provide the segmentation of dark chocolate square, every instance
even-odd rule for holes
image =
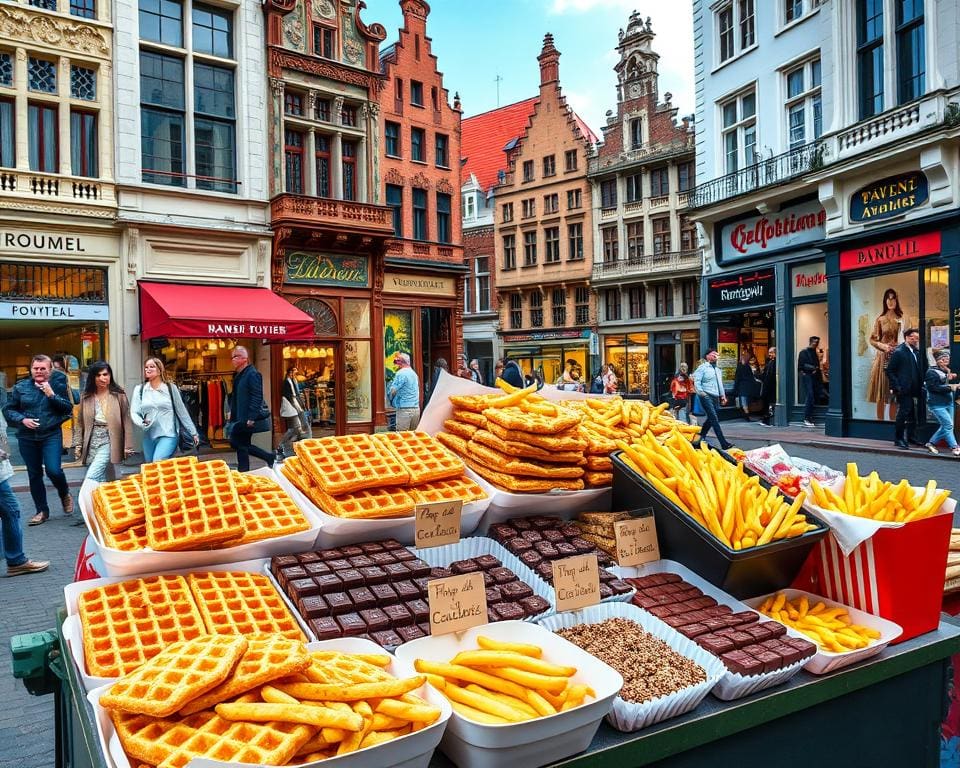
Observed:
[[[312,619],[331,615],[329,609],[323,597],[319,596],[304,597],[298,605],[299,612],[306,619]]]
[[[679,632],[692,639],[697,637],[700,635],[708,633],[708,628],[702,624],[698,623],[694,623],[692,624],[688,624],[678,627]]]
[[[555,547],[559,557],[570,557],[578,554],[577,548],[572,544],[565,542],[557,542]]]
[[[341,581],[345,589],[349,589],[361,586],[363,585],[365,581],[364,577],[359,569],[349,568],[336,572]]]
[[[490,575],[493,577],[497,584],[507,583],[516,579],[516,575],[509,569],[505,567],[500,566],[494,568],[489,571]]]
[[[404,562],[410,572],[410,577],[415,578],[427,577],[436,578],[453,575],[448,569],[442,568],[433,569],[425,562],[419,558],[415,558]],[[441,573],[434,574],[434,570]]]
[[[510,523],[516,530],[520,531],[531,530],[533,526],[529,519],[525,518],[511,518]]]
[[[543,541],[543,536],[541,532],[537,530],[532,529],[528,529],[521,532],[521,537],[525,539],[530,542],[535,543]]]
[[[515,603],[505,603],[495,604],[492,609],[500,620],[518,620],[525,618],[525,612],[522,607]]]
[[[485,589],[486,597],[487,606],[505,601],[503,595],[498,587],[493,587]]]
[[[348,594],[356,609],[359,610],[376,607],[376,599],[368,587],[362,586],[348,590]]]
[[[369,555],[370,554],[380,552],[384,550],[384,548],[381,543],[377,542],[365,542],[358,545],[361,548],[362,552]]]
[[[334,592],[342,591],[343,585],[339,577],[336,573],[320,574],[313,579],[319,586],[322,594],[326,594]]]
[[[611,587],[607,584],[601,583],[599,587],[599,595],[601,600],[608,599],[613,597],[613,591]]]
[[[761,626],[768,632],[768,635],[771,639],[783,637],[786,633],[786,628],[778,622],[772,621],[762,622]]]
[[[377,601],[377,604],[381,607],[398,602],[399,598],[396,592],[389,583],[369,585],[369,587]]]
[[[323,561],[327,562],[342,558],[342,551],[338,548],[332,548],[324,550],[317,553]]]
[[[720,656],[724,653],[735,650],[735,645],[729,638],[720,636],[713,634],[707,634],[696,637],[696,642],[706,651],[716,656]]]
[[[347,569],[351,567],[349,561],[342,557],[327,561],[327,562],[332,571],[341,571]]]
[[[387,574],[385,570],[378,566],[372,566],[359,569],[358,570],[367,586],[382,584],[387,581]]]
[[[420,592],[421,597],[426,596],[427,592],[427,586],[432,577],[420,577],[411,579]]]
[[[415,624],[411,624],[407,625],[396,627],[396,632],[400,637],[403,642],[407,642],[426,636],[424,632]]]
[[[405,548],[391,550],[397,562],[407,562],[416,559],[416,557],[412,552]]]
[[[519,557],[522,562],[529,567],[534,568],[543,562],[543,556],[537,551],[532,550],[521,553]]]
[[[552,529],[548,530],[544,530],[542,533],[544,540],[548,541],[555,544],[560,542],[564,542],[566,538],[560,530]]]
[[[340,548],[342,556],[345,558],[350,559],[357,556],[362,556],[363,550],[359,546],[353,545],[348,545]]]
[[[569,540],[580,537],[581,531],[579,527],[568,522],[559,529],[565,538]]]
[[[300,562],[297,556],[291,555],[283,555],[279,556],[274,556],[271,560],[270,571],[276,576],[284,568],[297,566]]]
[[[752,657],[740,651],[733,651],[721,656],[721,660],[731,672],[745,676],[752,676],[762,673],[763,669],[763,664]],[[739,654],[735,659],[734,654]]]
[[[608,583],[616,579],[616,576],[611,572],[605,569],[600,569],[598,574],[600,583]]]
[[[331,614],[335,616],[345,613],[353,611],[355,607],[346,592],[334,592],[325,595],[325,599],[330,609]]]
[[[609,583],[609,585],[615,594],[624,594],[628,593],[633,589],[625,581],[616,578]]]
[[[379,552],[369,555],[374,564],[383,567],[392,563],[396,563],[396,560],[392,552],[386,551],[382,552]]]
[[[319,641],[341,637],[342,633],[340,626],[333,617],[325,616],[309,620],[309,626]]]
[[[424,599],[415,599],[407,602],[406,605],[409,610],[413,613],[415,619],[418,623],[430,620],[429,619],[429,605]]]
[[[393,562],[381,566],[386,572],[390,581],[399,580],[405,580],[409,578],[410,572],[403,563]]]
[[[518,580],[499,585],[500,591],[506,600],[516,602],[522,599],[533,595],[533,589],[528,585]]]
[[[385,612],[379,608],[365,609],[359,612],[360,617],[365,621],[371,632],[388,628],[390,624],[389,618]]]
[[[534,549],[547,559],[556,559],[559,555],[556,545],[550,543],[545,541],[539,541],[534,544]]]
[[[456,561],[450,564],[450,571],[454,574],[464,574],[477,572],[483,569],[481,567],[474,558],[467,559]]]
[[[349,637],[367,633],[368,627],[360,615],[355,612],[349,612],[337,616],[336,619],[341,629],[344,636]]]
[[[403,643],[403,641],[399,634],[392,629],[386,629],[370,633],[372,640],[383,647],[394,647]]]
[[[394,628],[414,623],[414,616],[406,607],[398,603],[383,606],[382,611],[389,617],[391,624]]]
[[[783,667],[783,657],[777,653],[769,650],[765,650],[755,655],[756,660],[763,664],[763,669],[764,673],[773,672]]]
[[[524,609],[526,616],[535,616],[549,609],[550,605],[546,599],[538,595],[533,595],[520,600],[519,605]]]
[[[331,570],[328,564],[322,561],[315,562],[307,563],[303,566],[309,576],[316,576],[324,574],[331,573]]]
[[[308,575],[304,567],[300,565],[296,565],[281,569],[280,573],[276,576],[279,582],[283,587],[291,581],[307,578]]]
[[[533,549],[533,544],[529,541],[521,537],[516,537],[505,542],[505,547],[510,551],[518,555],[522,553]]]
[[[389,551],[398,550],[404,549],[404,546],[397,540],[393,538],[388,538],[380,541],[380,543],[384,549]]]
[[[488,571],[495,568],[501,567],[502,565],[501,561],[495,556],[488,554],[484,554],[474,558],[475,560],[482,570]]]
[[[487,589],[496,585],[496,581],[489,571],[482,571],[484,586]]]
[[[369,556],[364,554],[361,554],[348,558],[348,560],[352,568],[370,567],[375,564]]]
[[[391,583],[397,594],[400,601],[405,602],[410,600],[419,598],[421,593],[419,588],[410,580],[402,580]]]
[[[316,583],[313,578],[302,578],[289,581],[286,588],[286,592],[295,602],[299,599],[320,594],[320,588]]]

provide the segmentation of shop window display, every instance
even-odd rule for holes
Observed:
[[[817,336],[821,339],[818,348],[824,387],[824,396],[828,390],[829,382],[829,345],[827,306],[826,302],[815,302],[815,303],[796,305],[794,315],[794,348],[797,355],[807,346],[811,336]],[[796,405],[803,405],[805,396],[799,381],[795,380],[796,384],[794,401]]]
[[[283,350],[284,368],[295,364],[306,410],[310,415],[314,438],[334,433],[336,422],[336,395],[337,347],[332,345],[306,345],[286,345]]]
[[[635,333],[620,337],[604,337],[604,363],[612,363],[621,384],[621,391],[631,394],[648,394],[650,390],[649,383],[649,341],[647,333]]]

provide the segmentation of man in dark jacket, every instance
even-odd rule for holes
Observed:
[[[73,503],[65,475],[61,469],[62,443],[61,424],[71,416],[72,405],[68,397],[66,377],[61,376],[51,381],[52,361],[47,355],[35,355],[31,362],[31,377],[20,381],[15,385],[3,409],[4,415],[8,422],[16,426],[19,449],[28,471],[30,489],[36,512],[29,525],[39,525],[49,519],[49,509],[43,477],[44,470],[58,492],[66,515],[73,513]]]
[[[518,388],[525,388],[525,384],[523,375],[518,363],[514,360],[504,357],[504,368],[500,378],[504,381]]]
[[[251,444],[252,435],[258,431],[266,431],[256,423],[266,418],[269,431],[269,412],[264,413],[263,388],[262,376],[250,363],[248,350],[242,346],[237,346],[232,350],[231,361],[235,369],[232,392],[230,398],[230,420],[232,424],[230,436],[230,443],[237,453],[237,467],[239,472],[245,472],[250,470],[249,457],[251,453],[272,467],[274,459],[273,454]]]
[[[812,335],[809,339],[809,346],[801,351],[798,356],[798,374],[804,396],[805,407],[804,412],[804,426],[811,427],[816,426],[813,420],[814,416],[814,406],[819,396],[821,390],[822,376],[818,351],[820,338]]]
[[[886,367],[886,371],[891,390],[897,401],[897,413],[895,423],[895,446],[904,449],[909,449],[909,444],[923,446],[916,438],[916,427],[919,410],[918,398],[922,395],[927,362],[920,348],[920,334],[917,328],[909,328],[904,333],[904,342],[894,350]]]
[[[761,389],[760,396],[762,408],[762,416],[761,423],[765,426],[771,426],[772,412],[776,402],[776,347],[769,347],[767,355],[767,359],[761,373]]]

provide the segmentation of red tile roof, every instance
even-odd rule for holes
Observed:
[[[529,119],[539,98],[534,97],[461,120],[461,156],[464,161],[462,178],[467,179],[471,173],[475,175],[481,188],[486,191],[498,182],[498,170],[507,171],[507,154],[503,151],[508,142],[523,137]]]
[[[592,144],[597,144],[600,140],[590,127],[585,122],[580,116],[575,113],[573,114],[576,124],[584,138],[588,140]]]

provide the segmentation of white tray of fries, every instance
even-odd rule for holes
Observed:
[[[92,505],[92,493],[99,484],[94,481],[85,480],[78,495],[80,510],[105,569],[105,576],[130,576],[148,573],[155,573],[171,569],[200,567],[299,552],[312,547],[317,538],[321,523],[319,515],[308,507],[304,506],[284,488],[303,513],[310,525],[308,529],[284,536],[267,539],[233,547],[182,551],[159,551],[148,549],[133,551],[123,551],[106,546]],[[265,467],[248,473],[281,482],[279,477],[270,469]]]
[[[224,564],[188,568],[129,576],[113,576],[70,583],[64,587],[64,593],[67,616],[62,626],[62,632],[67,641],[70,654],[79,671],[85,690],[89,691],[106,684],[116,679],[92,675],[88,673],[85,657],[83,638],[83,629],[78,609],[78,598],[82,593],[105,585],[158,575],[185,575],[190,573],[213,572],[247,572],[262,575],[269,565],[270,560],[265,558]],[[307,639],[314,637],[297,611],[271,578],[270,582]]]
[[[617,695],[607,718],[608,722],[619,731],[632,732],[694,710],[725,674],[727,670],[721,661],[678,632],[632,604],[618,603],[605,603],[573,611],[559,613],[539,621],[540,625],[552,631],[584,624],[596,624],[615,617],[630,619],[638,624],[647,632],[663,641],[675,651],[696,663],[704,670],[707,678],[703,682],[647,702],[639,703],[628,701]]]
[[[586,749],[623,684],[622,676],[610,667],[571,643],[536,624],[519,621],[506,621],[475,627],[460,633],[424,637],[399,647],[396,653],[398,659],[414,665],[417,659],[446,663],[461,651],[478,649],[477,637],[482,636],[506,643],[532,644],[542,648],[542,659],[549,663],[573,667],[577,670],[569,680],[571,684],[583,684],[592,688],[596,696],[570,709],[524,721],[499,724],[485,724],[454,711],[441,743],[441,750],[460,768],[503,768],[507,766],[534,767],[557,761]]]
[[[869,643],[866,647],[839,652],[826,649],[818,638],[803,632],[784,622],[779,622],[784,625],[789,635],[811,641],[817,644],[818,652],[806,662],[803,669],[813,674],[825,674],[861,661],[876,655],[903,633],[902,628],[896,623],[829,599],[797,589],[785,589],[773,593],[743,601],[749,607],[757,611],[770,598],[774,598],[782,592],[788,602],[805,597],[811,609],[818,603],[823,603],[827,609],[841,609],[847,613],[853,624],[864,627],[879,633],[879,637]],[[778,621],[776,617],[770,615],[771,620]]]
[[[439,717],[433,722],[405,735],[400,735],[378,744],[306,763],[294,756],[286,765],[319,766],[334,766],[338,768],[380,768],[387,765],[403,768],[427,768],[452,714],[449,701],[426,683],[411,693],[439,710]],[[410,678],[416,675],[410,663],[391,656],[376,644],[359,638],[345,638],[336,640],[309,643],[307,647],[310,651],[327,656],[339,654],[357,654],[369,658],[376,657],[389,662],[381,668],[395,678]],[[99,705],[100,697],[109,689],[108,685],[92,690],[87,696],[94,709],[98,734],[103,754],[108,756],[114,768],[138,768],[140,761],[131,761],[125,752],[108,711]],[[262,768],[262,763],[228,762],[202,757],[194,757],[184,768],[222,768],[227,765],[239,768]],[[398,697],[392,699],[395,720],[404,720],[404,710],[412,717],[416,715],[409,701]],[[366,682],[370,677],[356,676],[356,682]],[[291,706],[298,707],[312,706],[300,703]]]
[[[689,584],[698,588],[707,596],[714,598],[718,604],[729,606],[734,612],[749,611],[756,611],[742,602],[737,600],[703,579],[681,564],[670,560],[663,559],[638,566],[625,567],[621,566],[613,566],[609,568],[621,578],[633,578],[656,573],[672,573],[678,575]],[[801,670],[807,661],[803,660],[778,670],[758,675],[746,676],[726,670],[720,682],[710,691],[715,697],[725,701],[737,699],[784,683]],[[671,629],[667,624],[651,614],[651,619],[666,628]]]

